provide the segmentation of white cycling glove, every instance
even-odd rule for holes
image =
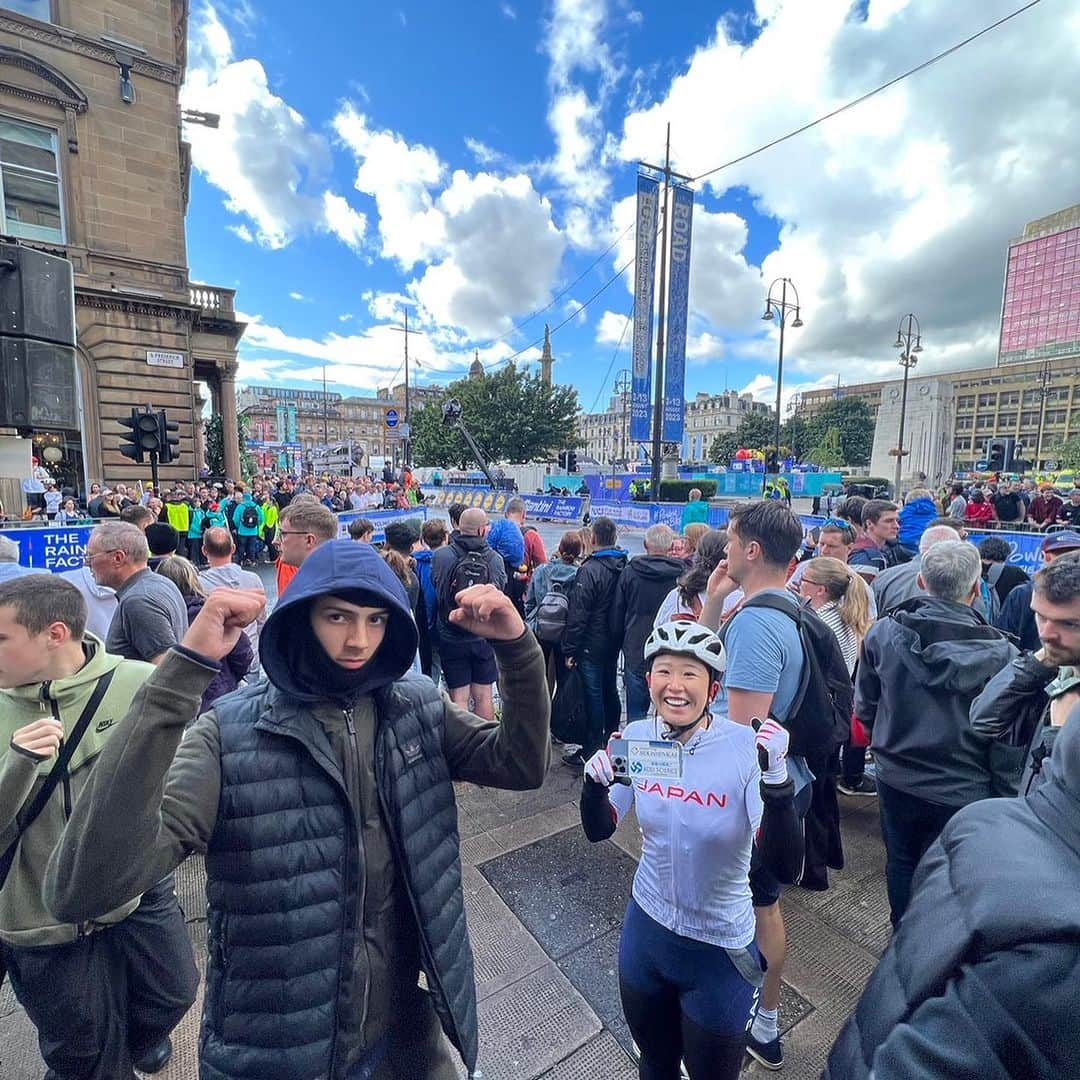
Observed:
[[[616,781],[611,760],[606,749],[600,749],[589,758],[584,767],[584,775],[587,780],[605,787],[609,787]]]
[[[773,719],[767,719],[756,732],[755,743],[758,748],[764,750],[768,757],[767,766],[762,769],[762,779],[765,784],[776,785],[784,783],[788,778],[786,760],[789,744],[789,734],[783,726]]]

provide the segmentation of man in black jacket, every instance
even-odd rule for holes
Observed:
[[[970,723],[977,735],[996,741],[994,778],[996,795],[1027,795],[1041,780],[1042,764],[1051,751],[1058,728],[1053,719],[1058,715],[1064,716],[1077,698],[1080,667],[1080,553],[1072,553],[1052,561],[1035,576],[1030,588],[1030,606],[1042,644],[1036,652],[1020,654],[994,677],[971,706]]]
[[[611,608],[610,627],[613,646],[622,648],[624,665],[623,678],[626,700],[627,723],[642,719],[648,711],[650,700],[645,674],[644,645],[653,628],[653,622],[663,601],[686,569],[686,563],[669,555],[676,535],[668,525],[656,524],[646,530],[644,538],[645,553],[630,560],[620,577]]]
[[[1075,1075],[1080,1057],[1080,983],[1075,975],[1080,968],[1080,837],[1080,710],[1074,708],[1062,727],[1047,769],[1047,781],[1028,798],[986,800],[966,807],[949,822],[920,865],[908,911],[831,1053],[822,1080],[1057,1080]]]
[[[618,726],[621,714],[617,683],[618,643],[612,641],[609,625],[609,618],[620,575],[627,562],[627,552],[617,546],[617,527],[612,519],[602,516],[594,520],[592,526],[593,551],[579,569],[570,598],[562,647],[568,667],[580,666],[586,699],[587,718],[583,746],[562,756],[564,763],[582,769],[586,760],[606,743],[608,737]]]
[[[971,730],[968,718],[972,702],[991,677],[1009,664],[1017,652],[1002,633],[989,626],[971,607],[979,592],[981,565],[975,546],[960,540],[937,543],[923,555],[919,579],[929,595],[906,601],[872,626],[866,636],[855,682],[855,714],[871,733],[882,826],[887,855],[886,878],[893,926],[898,925],[910,899],[912,877],[918,862],[949,819],[964,805],[991,796],[990,745]]]

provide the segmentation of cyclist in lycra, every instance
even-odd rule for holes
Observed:
[[[655,628],[644,648],[652,715],[628,725],[622,739],[675,741],[681,744],[682,777],[676,781],[645,776],[625,785],[617,784],[609,750],[600,750],[586,762],[581,804],[582,827],[593,842],[609,838],[631,806],[635,805],[644,845],[622,931],[619,958],[620,993],[627,1023],[640,1051],[640,1080],[678,1080],[683,1061],[692,1080],[732,1080],[738,1075],[746,1043],[746,1030],[762,975],[748,875],[753,843],[781,882],[795,882],[800,872],[804,845],[785,763],[789,735],[774,719],[754,728],[709,715],[709,704],[717,694],[726,662],[723,646],[714,632],[694,622],[678,621]]]

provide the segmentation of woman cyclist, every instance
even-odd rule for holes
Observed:
[[[708,706],[719,690],[726,659],[720,639],[708,628],[684,619],[654,628],[644,649],[653,715],[628,725],[623,739],[672,741],[681,744],[682,776],[676,781],[642,777],[630,785],[616,785],[610,753],[601,749],[586,762],[580,812],[587,837],[594,842],[610,837],[623,816],[635,806],[644,845],[623,927],[619,958],[620,994],[627,1023],[640,1051],[640,1080],[678,1080],[683,1061],[692,1080],[732,1080],[738,1075],[746,1043],[746,1030],[762,975],[748,875],[754,838],[765,862],[781,881],[794,882],[802,862],[802,837],[786,767],[787,731],[771,719],[757,730],[711,715]]]

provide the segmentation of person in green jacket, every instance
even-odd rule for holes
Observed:
[[[680,532],[684,532],[688,525],[694,523],[708,523],[708,517],[709,509],[707,501],[702,499],[702,493],[700,489],[694,488],[689,491],[689,501],[683,509],[680,526]]]
[[[276,562],[279,553],[276,544],[276,539],[280,509],[274,499],[269,497],[263,497],[261,505],[264,515],[264,522],[262,534],[262,539],[267,548],[269,562]]]
[[[178,487],[167,494],[164,507],[166,519],[171,526],[176,530],[178,538],[177,553],[186,556],[188,550],[187,539],[190,525],[191,513],[191,508],[184,490]]]
[[[232,521],[237,538],[237,553],[241,566],[250,566],[254,564],[259,550],[260,538],[265,522],[265,514],[263,508],[256,502],[250,490],[244,490],[242,498],[232,510]]]
[[[103,641],[86,631],[87,608],[78,587],[61,577],[44,572],[0,583],[0,969],[7,968],[14,994],[37,1029],[40,1049],[51,1077],[87,1080],[134,1080],[134,1070],[159,1071],[171,1055],[170,1033],[194,1001],[199,976],[171,875],[125,897],[91,920],[67,923],[53,916],[42,901],[46,864],[78,799],[132,700],[155,667],[107,653]],[[75,746],[62,778],[35,815],[35,803],[57,763],[58,751]],[[77,740],[76,727],[86,728]]]
[[[205,526],[206,512],[197,501],[190,509],[190,518],[187,537],[188,558],[198,566],[206,566],[206,560],[202,550],[202,539]]]

